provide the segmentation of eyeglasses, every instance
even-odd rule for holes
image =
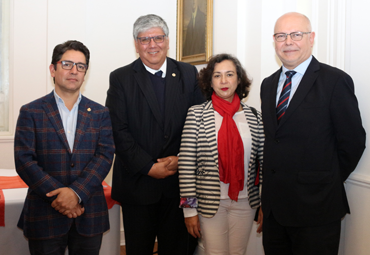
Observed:
[[[301,41],[303,37],[304,34],[309,34],[312,32],[293,32],[289,34],[285,33],[278,33],[274,34],[274,37],[277,42],[282,42],[286,40],[288,35],[290,36],[293,41]]]
[[[65,60],[63,61],[59,61],[56,63],[61,63],[62,69],[69,70],[71,70],[76,64],[77,71],[82,72],[86,72],[88,67],[86,64],[80,63],[75,63],[71,61]]]
[[[140,42],[142,45],[146,45],[150,43],[151,41],[152,38],[154,42],[158,44],[158,43],[162,43],[163,42],[165,37],[167,36],[165,35],[157,35],[159,36],[149,37],[139,37],[137,38]]]

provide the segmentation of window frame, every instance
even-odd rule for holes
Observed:
[[[1,30],[0,42],[1,52],[1,65],[0,69],[1,75],[1,79],[0,96],[4,96],[4,115],[0,117],[5,118],[3,119],[4,127],[4,131],[0,126],[0,142],[4,142],[13,141],[14,131],[13,133],[12,112],[12,99],[11,94],[12,96],[11,81],[11,70],[10,66],[11,52],[10,44],[11,40],[11,0],[0,0],[1,22],[0,20]]]

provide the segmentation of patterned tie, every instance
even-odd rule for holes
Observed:
[[[284,74],[286,74],[286,80],[284,83],[276,109],[277,118],[278,122],[279,123],[281,119],[284,115],[287,108],[291,90],[292,77],[297,73],[294,71],[288,71]]]
[[[155,73],[155,76],[162,77],[162,73],[164,72],[161,71],[159,71]]]

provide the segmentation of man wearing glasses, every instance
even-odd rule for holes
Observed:
[[[164,255],[170,255],[193,254],[195,241],[188,233],[184,223],[183,213],[179,206],[179,186],[177,170],[177,155],[179,151],[181,136],[188,108],[193,105],[204,101],[197,84],[197,71],[195,67],[166,57],[169,46],[169,32],[166,22],[159,16],[150,14],[138,18],[134,24],[133,34],[136,51],[140,57],[130,64],[113,71],[110,76],[110,86],[107,94],[106,105],[109,109],[112,120],[113,132],[116,148],[116,155],[113,175],[112,198],[121,202],[127,254],[149,255],[153,253],[153,248],[156,237],[158,241],[158,253]]]
[[[103,232],[109,230],[108,210],[102,186],[102,182],[110,170],[114,153],[114,144],[110,118],[108,109],[92,101],[81,95],[80,89],[88,68],[90,53],[86,46],[77,41],[68,41],[56,46],[53,51],[52,62],[49,68],[55,84],[54,92],[21,107],[18,119],[15,136],[15,163],[17,172],[29,187],[23,210],[18,225],[29,240],[30,253],[39,255],[46,254],[64,254],[68,245],[69,254],[88,255],[99,255]]]
[[[265,133],[264,162],[264,171],[262,195],[263,223],[263,244],[266,255],[334,255],[338,254],[342,218],[350,211],[344,188],[343,183],[355,168],[365,148],[365,135],[351,77],[339,69],[320,63],[311,54],[315,36],[308,18],[300,13],[287,13],[278,19],[275,25],[274,37],[276,53],[284,66],[262,82],[261,89],[262,111]]]

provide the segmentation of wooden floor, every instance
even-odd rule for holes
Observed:
[[[121,246],[120,249],[120,255],[126,255],[126,251],[125,246]],[[157,241],[154,246],[153,252],[156,252],[157,250],[157,246],[158,248]]]

